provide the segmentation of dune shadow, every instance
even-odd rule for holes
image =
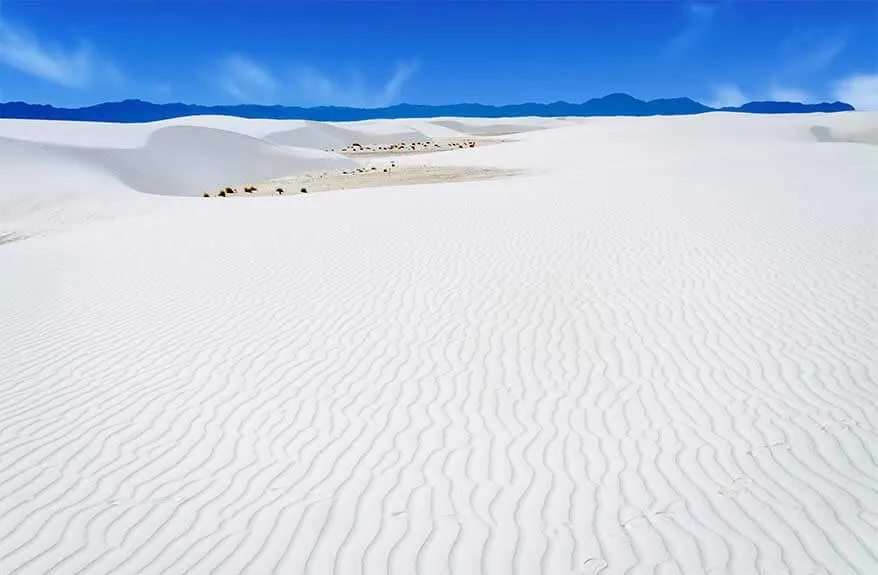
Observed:
[[[812,134],[818,142],[855,143],[871,145],[878,145],[878,129],[867,130],[856,132],[840,132],[825,126],[812,126],[810,130]]]
[[[452,120],[435,120],[431,123],[465,134],[484,137],[493,136],[505,136],[547,129],[541,126],[530,126],[511,124],[505,124],[499,123],[480,126],[468,124],[464,122]]]
[[[25,235],[14,232],[6,232],[0,231],[0,245],[7,244],[25,239],[27,239]]]
[[[89,166],[110,175],[129,188],[145,193],[170,196],[199,196],[204,192],[230,185],[234,186],[313,170],[355,168],[357,163],[343,156],[315,150],[289,147],[235,132],[195,126],[170,126],[158,129],[150,135],[145,145],[131,149],[92,148],[11,140],[9,144],[19,149],[39,150],[78,165]]]

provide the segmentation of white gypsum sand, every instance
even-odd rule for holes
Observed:
[[[469,166],[523,171],[511,178],[232,201],[156,194],[235,185],[359,163],[312,149],[372,134],[418,138],[447,137],[448,118],[431,135],[429,121],[388,121],[354,126],[201,118],[128,126],[0,121],[0,239],[0,302],[0,574],[247,573],[369,574],[874,573],[878,571],[878,151],[865,136],[878,127],[875,114],[756,116],[716,113],[690,117],[545,120],[546,129],[518,133],[512,143],[398,158],[399,165]],[[517,120],[451,120],[455,129],[507,131]]]
[[[243,197],[282,194],[294,194],[304,190],[308,193],[341,190],[422,184],[464,182],[502,178],[519,174],[516,170],[481,167],[412,165],[397,166],[386,162],[371,161],[354,170],[306,173],[288,177],[277,178],[249,186],[249,191],[242,193],[234,192]]]

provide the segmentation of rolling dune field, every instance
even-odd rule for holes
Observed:
[[[332,124],[202,117],[129,125],[0,120],[0,574],[307,574],[311,575],[878,574],[878,157],[876,113],[777,116],[714,113],[688,117],[469,120],[464,118]],[[323,148],[455,137],[503,137],[497,145],[395,157],[396,165],[516,170],[511,177],[251,198],[200,198],[202,191],[360,165]]]

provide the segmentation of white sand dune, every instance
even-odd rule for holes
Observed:
[[[64,153],[74,147],[13,140],[0,136],[0,232],[22,237],[73,227],[98,220],[111,219],[151,212],[158,207],[149,198],[130,189],[110,174],[72,154]]]
[[[427,120],[371,121],[332,124],[294,120],[270,120],[215,116],[195,116],[142,124],[123,124],[0,119],[0,222],[0,233],[28,236],[100,220],[164,208],[161,204],[146,201],[130,191],[169,196],[199,196],[227,186],[235,187],[312,172],[352,170],[359,164],[349,158],[318,150],[348,146],[356,142],[366,146],[419,141],[463,135]],[[531,119],[500,120],[505,125],[530,125]],[[466,119],[458,122],[490,126],[494,120]]]
[[[773,117],[718,114],[676,118],[598,119],[519,134],[515,142],[419,156],[419,162],[520,168],[531,174],[500,180],[236,200],[166,197],[135,192],[147,179],[166,188],[208,167],[189,154],[235,150],[225,176],[246,178],[273,169],[273,161],[306,162],[300,148],[283,147],[245,129],[181,122],[150,128],[40,125],[27,137],[0,120],[0,422],[0,574],[250,573],[307,574],[633,574],[878,573],[878,146],[817,140],[813,127],[854,134],[876,128],[878,115],[852,114]],[[49,193],[31,215],[51,209],[80,223],[37,237],[4,242],[13,211],[20,222],[28,197],[47,181],[64,181],[64,201]],[[112,205],[102,218],[83,218],[79,200]],[[383,127],[388,134],[417,128],[417,123],[394,121]],[[150,168],[137,173],[135,158]]]
[[[304,172],[355,168],[357,163],[340,155],[310,149],[309,134],[303,134],[302,147],[288,147],[260,137],[279,132],[283,122],[220,117],[195,117],[147,124],[117,124],[15,120],[0,120],[0,229],[28,235],[89,221],[162,208],[159,204],[147,201],[136,192],[172,196],[200,196],[226,186],[236,186]],[[303,129],[304,123],[293,121],[291,132]]]
[[[371,126],[361,124],[355,127],[343,127],[327,123],[309,122],[308,125],[298,130],[268,134],[267,139],[281,144],[302,146],[319,149],[340,148],[356,143],[363,145],[381,145],[395,143],[420,141],[429,139],[423,133],[401,126],[397,129],[391,131],[385,130],[376,130]]]
[[[467,124],[461,121],[449,120],[437,120],[435,123],[440,126],[468,135],[477,136],[498,136],[507,135],[536,130],[546,129],[546,126],[532,125],[502,124],[481,125],[477,124]]]
[[[308,149],[295,149],[278,145],[237,133],[192,126],[172,126],[161,128],[152,133],[146,145],[136,150],[115,150],[83,151],[78,154],[84,161],[101,167],[132,189],[147,193],[177,196],[193,196],[228,185],[238,186],[251,181],[311,170],[353,168],[357,163],[337,155]]]

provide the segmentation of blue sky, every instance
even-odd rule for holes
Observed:
[[[714,105],[735,105],[757,99],[815,101],[843,99],[859,108],[878,109],[878,1],[744,1],[488,2],[232,0],[0,0],[0,101],[21,100],[65,106],[82,106],[110,100],[137,98],[159,102],[379,106],[402,102],[428,104],[475,102],[490,104],[565,101],[578,102],[614,92],[626,92],[643,99],[686,96]]]

